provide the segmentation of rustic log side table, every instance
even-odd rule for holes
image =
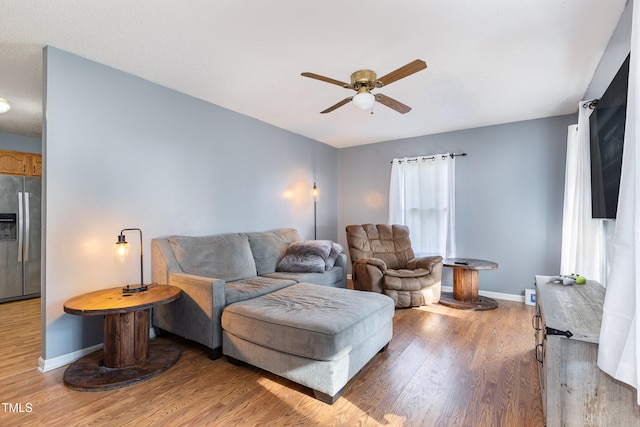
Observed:
[[[72,298],[64,303],[64,311],[71,314],[86,316],[104,316],[104,349],[88,355],[71,364],[64,373],[64,384],[75,390],[90,391],[115,389],[151,378],[166,370],[177,362],[180,357],[180,348],[174,343],[161,339],[149,340],[150,320],[150,308],[171,302],[179,298],[181,290],[175,286],[157,285],[149,285],[146,291],[128,294],[123,294],[122,287],[106,289],[88,293]]]
[[[494,299],[478,295],[478,270],[497,269],[499,265],[495,262],[482,260],[465,258],[450,258],[443,260],[443,266],[453,268],[453,293],[442,292],[440,303],[457,309],[476,310],[490,310],[498,307],[498,302]]]

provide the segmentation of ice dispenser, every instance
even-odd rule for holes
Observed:
[[[0,241],[11,240],[16,240],[17,236],[17,214],[13,213],[0,213]]]

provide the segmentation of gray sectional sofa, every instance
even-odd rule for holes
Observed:
[[[153,325],[157,328],[200,343],[208,347],[211,359],[221,356],[222,336],[221,318],[224,309],[231,304],[262,296],[301,282],[346,289],[347,262],[345,253],[336,254],[334,266],[325,271],[317,272],[290,272],[276,271],[290,243],[303,240],[295,229],[285,228],[264,232],[233,233],[202,237],[176,236],[152,239],[152,279],[154,283],[177,286],[183,290],[181,297],[172,303],[153,308]]]
[[[345,386],[376,353],[386,348],[392,337],[394,308],[393,299],[383,295],[346,289],[346,256],[338,244],[328,241],[304,241],[294,229],[280,229],[266,232],[234,233],[200,237],[176,236],[152,240],[152,273],[154,283],[178,286],[183,291],[179,300],[153,308],[153,323],[155,327],[203,344],[209,348],[211,359],[225,354],[232,363],[247,363],[311,388],[318,399],[331,405],[341,396]]]

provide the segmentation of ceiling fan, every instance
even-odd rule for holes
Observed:
[[[402,114],[409,112],[412,108],[385,95],[377,93],[373,95],[370,91],[373,89],[382,87],[427,68],[426,63],[422,60],[417,59],[396,70],[389,73],[378,79],[376,73],[370,70],[359,70],[351,74],[351,84],[308,72],[304,72],[300,75],[334,84],[349,89],[355,90],[358,94],[346,98],[334,105],[321,112],[322,114],[330,112],[352,101],[356,107],[365,110],[370,109],[376,101]]]

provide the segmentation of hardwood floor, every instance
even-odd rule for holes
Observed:
[[[40,298],[30,299],[0,304],[0,381],[8,377],[35,369],[41,352],[40,343],[41,319]],[[2,398],[4,394],[0,387],[0,401],[5,402]],[[0,406],[0,417],[2,413]]]
[[[40,337],[32,332],[39,331],[39,300],[29,300],[0,306],[0,402],[0,426],[48,425],[53,426],[97,425],[103,426],[156,425],[232,426],[236,425],[365,426],[543,426],[543,418],[531,321],[535,308],[519,303],[500,300],[498,310],[477,312],[457,310],[440,305],[418,308],[397,310],[394,319],[394,337],[386,351],[375,356],[347,385],[343,397],[331,406],[315,400],[309,389],[247,365],[234,366],[222,358],[211,362],[203,347],[174,337],[182,349],[182,357],[176,365],[158,377],[121,389],[103,392],[81,392],[68,389],[62,383],[63,368],[40,374],[36,369]]]

